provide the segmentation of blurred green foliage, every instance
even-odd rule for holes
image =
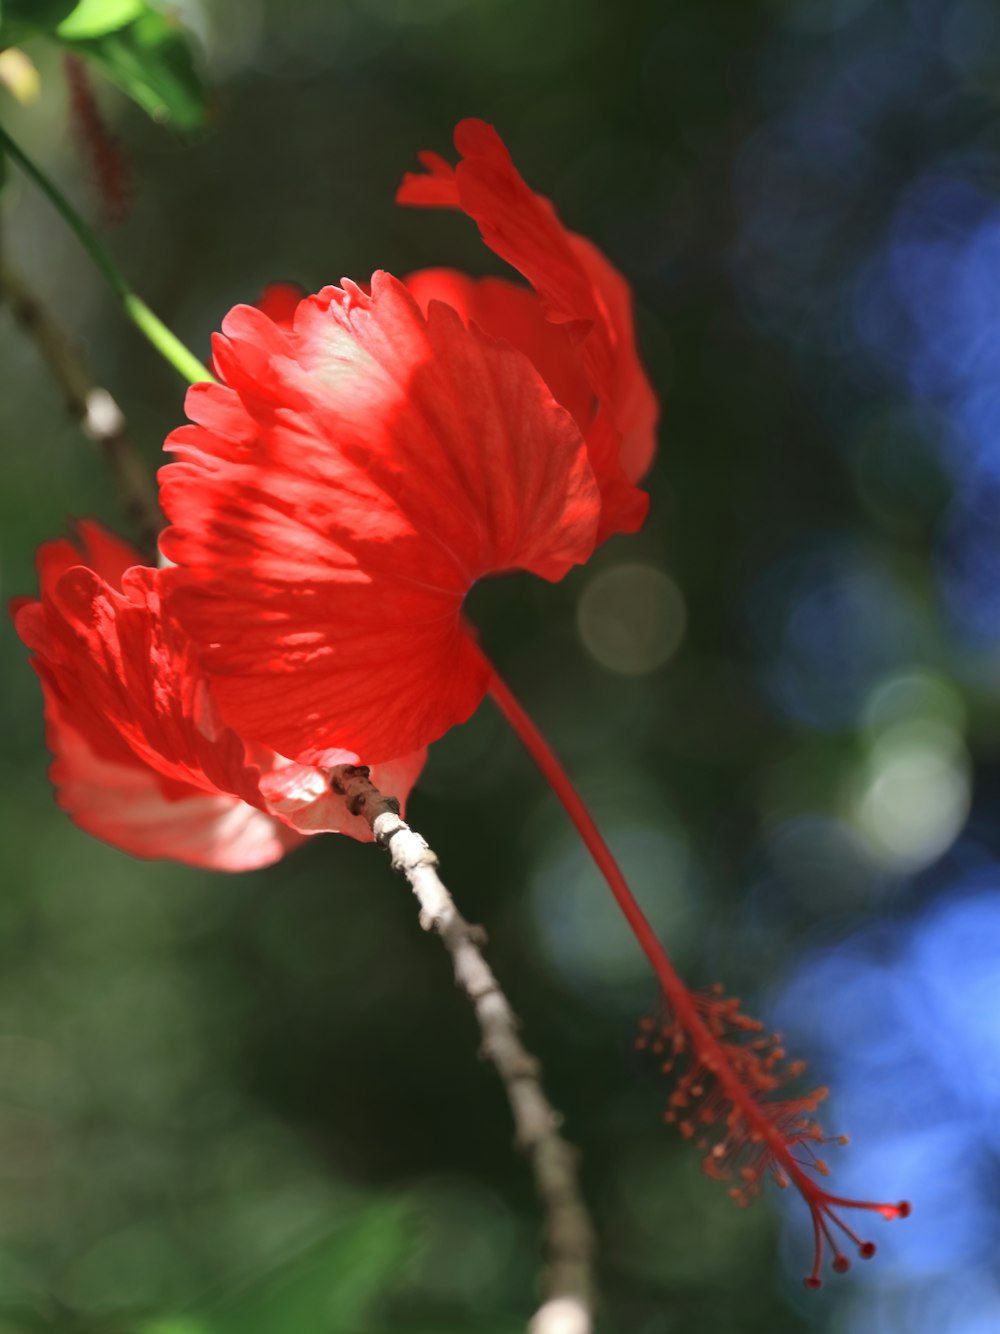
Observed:
[[[4,0],[0,8],[0,48],[47,37],[96,65],[156,120],[171,122],[179,130],[200,128],[205,118],[205,94],[192,57],[188,36],[178,19],[141,0]]]
[[[499,271],[464,219],[394,208],[393,189],[422,147],[447,152],[455,120],[476,114],[496,123],[527,177],[634,282],[643,352],[664,402],[663,453],[649,481],[653,515],[640,536],[615,540],[556,588],[518,576],[478,586],[469,605],[489,649],[563,756],[690,982],[748,989],[761,1011],[800,950],[883,908],[889,850],[865,843],[885,722],[870,691],[842,725],[813,724],[783,708],[769,673],[800,568],[788,555],[849,549],[877,569],[879,631],[905,623],[905,648],[877,663],[880,681],[916,661],[927,712],[972,733],[978,764],[997,753],[1000,708],[994,691],[959,682],[931,587],[931,541],[949,489],[919,427],[863,372],[845,376],[843,347],[818,348],[797,305],[818,304],[839,255],[888,210],[896,183],[880,175],[804,279],[794,268],[797,244],[742,230],[754,200],[780,198],[806,237],[832,209],[760,150],[797,62],[836,57],[839,29],[866,6],[795,3],[632,0],[188,0],[162,9],[89,0],[78,8],[3,0],[3,21],[43,71],[44,99],[0,115],[77,199],[93,199],[86,165],[70,139],[52,31],[105,67],[143,109],[196,128],[206,107],[185,43],[192,42],[215,109],[208,133],[172,139],[105,88],[101,102],[134,163],[134,208],[109,242],[140,294],[202,355],[226,310],[277,278],[320,284],[444,262],[477,273]],[[51,803],[36,686],[21,645],[4,623],[0,776],[0,1334],[237,1334],[514,1334],[534,1308],[539,1221],[528,1173],[512,1148],[510,1117],[439,946],[419,931],[411,898],[372,848],[324,837],[269,871],[231,878],[133,861],[75,831]],[[837,1302],[853,1278],[816,1297],[801,1292],[802,1250],[780,1266],[770,1203],[740,1213],[658,1118],[666,1090],[630,1051],[634,1020],[656,1000],[645,967],[535,772],[487,705],[439,744],[410,805],[466,915],[488,927],[491,954],[582,1156],[584,1184],[601,1236],[602,1329],[608,1334],[782,1334],[845,1329]],[[33,348],[0,316],[0,579],[5,597],[33,589],[32,551],[78,514],[124,529],[99,460],[66,416]],[[127,326],[46,203],[12,179],[3,242],[118,399],[152,469],[163,437],[183,418],[183,387]],[[909,162],[932,150],[914,122],[888,127]],[[788,300],[790,335],[758,301],[759,290]],[[826,834],[796,842],[797,819],[816,816]],[[786,689],[816,685],[807,663]]]

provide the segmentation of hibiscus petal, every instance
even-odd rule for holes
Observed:
[[[307,295],[304,289],[295,283],[285,281],[268,284],[255,305],[280,327],[291,327],[296,310],[302,299]]]
[[[592,242],[579,235],[569,234],[570,245],[602,297],[612,335],[612,373],[614,384],[614,420],[620,434],[619,459],[625,478],[632,483],[639,481],[649,469],[656,451],[659,403],[640,361],[636,347],[632,293],[629,284]]]
[[[209,426],[188,427],[166,442],[180,460],[162,470],[162,503],[174,526],[163,537],[171,605],[197,644],[221,712],[242,733],[300,761],[314,762],[329,747],[343,747],[374,763],[417,750],[472,712],[485,690],[489,672],[459,619],[460,603],[474,580],[499,569],[522,568],[554,580],[592,552],[601,502],[580,430],[521,353],[464,324],[452,308],[432,301],[426,317],[401,282],[377,272],[369,293],[348,282],[301,303],[292,328],[280,329],[256,308],[238,307],[226,320],[215,358],[226,382],[188,397],[191,415],[233,417],[232,395],[257,424],[254,439],[216,438]]]
[[[537,294],[525,286],[500,278],[475,279],[459,271],[446,268],[420,270],[407,276],[403,282],[426,314],[432,301],[442,301],[458,312],[465,324],[474,323],[491,338],[505,340],[525,355],[538,371],[557,401],[570,412],[583,432],[588,431],[594,415],[595,397],[583,368],[578,346],[565,330],[552,325]]]
[[[93,520],[83,519],[73,524],[73,540],[66,538],[44,543],[38,550],[36,561],[40,586],[43,596],[53,592],[61,577],[67,570],[82,564],[93,570],[110,585],[117,588],[125,571],[132,566],[141,563],[142,557],[131,545],[118,538]]]
[[[61,807],[85,831],[137,857],[174,860],[204,868],[236,872],[271,865],[302,840],[286,824],[232,796],[183,785],[170,797],[165,796],[156,772],[136,759],[120,764],[95,753],[80,733],[60,720],[57,710],[50,710],[46,741],[55,758],[49,772]]]
[[[366,821],[349,813],[343,797],[331,792],[327,773],[292,762],[262,746],[249,745],[220,721],[190,641],[160,605],[161,572],[135,565],[137,553],[95,524],[84,521],[78,528],[79,547],[65,540],[42,546],[38,559],[43,595],[38,599],[19,599],[14,611],[16,630],[36,655],[33,664],[43,684],[48,743],[56,759],[51,772],[61,803],[81,827],[137,856],[170,858],[233,871],[270,863],[299,841],[298,833],[340,831],[366,842],[373,837]],[[405,800],[424,763],[424,751],[382,764],[376,776],[386,790]],[[336,750],[320,757],[326,767],[359,761],[356,754]],[[108,582],[84,561],[91,561],[114,582]]]
[[[586,375],[617,439],[609,447],[607,426],[595,431],[592,457],[604,500],[600,537],[615,531],[634,531],[644,520],[648,501],[634,486],[649,465],[655,448],[656,400],[636,353],[630,292],[623,278],[593,245],[564,227],[550,202],[527,187],[495,129],[479,120],[464,120],[455,128],[455,145],[462,159],[454,169],[436,155],[420,155],[431,175],[406,174],[396,196],[402,204],[459,208],[476,222],[485,243],[529,280],[541,299],[548,319],[580,342]]]
[[[97,755],[119,764],[134,758],[151,767],[166,783],[185,784],[210,793],[224,791],[262,807],[256,768],[246,763],[243,742],[228,728],[215,728],[193,650],[179,628],[161,615],[156,571],[135,567],[125,573],[118,593],[92,570],[78,564],[52,579],[51,552],[42,554],[43,598],[19,610],[14,623],[18,633],[37,656],[33,662],[54,704]]]

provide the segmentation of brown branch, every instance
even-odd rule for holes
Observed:
[[[398,801],[374,788],[366,766],[339,766],[331,771],[332,788],[345,796],[351,813],[365,817],[378,845],[390,852],[393,868],[403,872],[420,904],[420,925],[440,938],[452,959],[455,981],[473,1006],[482,1036],[482,1054],[493,1064],[503,1084],[514,1119],[517,1146],[529,1157],[545,1216],[546,1269],[544,1279],[545,1301],[530,1323],[530,1334],[589,1334],[592,1329],[592,1279],[593,1229],[577,1183],[577,1152],[558,1132],[561,1118],[548,1101],[542,1086],[540,1064],[522,1045],[517,1018],[481,951],[485,933],[464,919],[437,873],[438,859],[424,839],[400,818]]]
[[[150,473],[136,452],[127,432],[124,416],[111,394],[95,383],[80,354],[52,317],[40,299],[17,273],[0,258],[0,302],[6,301],[17,324],[35,344],[61,392],[68,411],[103,454],[115,480],[126,515],[136,530],[145,555],[151,559],[155,556],[158,535],[164,523]]]

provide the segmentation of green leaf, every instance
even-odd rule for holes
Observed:
[[[143,3],[139,17],[122,27],[95,37],[69,39],[60,28],[57,34],[64,45],[93,61],[134,100],[156,120],[172,122],[179,129],[195,129],[203,125],[206,111],[204,90],[196,70],[187,38],[179,25]]]
[[[412,1216],[405,1207],[394,1203],[380,1203],[361,1212],[350,1221],[304,1248],[284,1264],[241,1288],[238,1292],[202,1313],[209,1334],[274,1334],[278,1331],[315,1331],[324,1334],[354,1334],[359,1329],[372,1328],[372,1311],[379,1298],[394,1286],[413,1249],[414,1228]]]
[[[77,0],[2,0],[2,11],[0,15],[0,47],[13,45],[39,33],[51,32],[69,15],[76,5]]]
[[[59,37],[69,40],[95,38],[120,28],[140,17],[146,7],[143,0],[79,0],[72,12],[58,26],[56,30]]]
[[[409,1320],[395,1320],[391,1327],[387,1326],[376,1329],[366,1330],[366,1334],[523,1334],[524,1324],[522,1320],[517,1321],[480,1315],[472,1316],[467,1315],[460,1320],[443,1322],[437,1318],[432,1323],[418,1319],[416,1323],[411,1324]]]
[[[181,1316],[177,1317],[156,1318],[150,1321],[141,1323],[135,1330],[135,1334],[211,1334],[210,1327],[201,1320]]]

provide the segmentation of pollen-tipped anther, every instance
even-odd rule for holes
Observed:
[[[874,1243],[860,1238],[844,1221],[839,1211],[856,1208],[880,1214],[886,1221],[909,1216],[909,1203],[890,1204],[844,1198],[826,1192],[815,1178],[830,1176],[830,1167],[815,1151],[816,1144],[847,1144],[847,1135],[827,1136],[815,1119],[816,1108],[829,1096],[825,1085],[794,1097],[773,1096],[805,1071],[805,1061],[787,1061],[780,1032],[763,1036],[763,1025],[741,1013],[738,1000],[727,998],[717,985],[707,995],[671,994],[673,1019],[659,1027],[661,1038],[675,1056],[687,1053],[688,1059],[669,1098],[663,1120],[677,1123],[684,1138],[695,1138],[695,1126],[706,1128],[696,1139],[706,1175],[726,1182],[738,1177],[727,1193],[742,1208],[759,1193],[766,1173],[782,1188],[794,1183],[811,1211],[814,1239],[813,1266],[805,1282],[809,1288],[819,1288],[824,1257],[828,1252],[835,1273],[847,1272],[851,1262],[838,1243],[840,1233],[864,1260],[876,1253]],[[654,1024],[649,1019],[642,1024],[642,1033],[651,1032]]]

